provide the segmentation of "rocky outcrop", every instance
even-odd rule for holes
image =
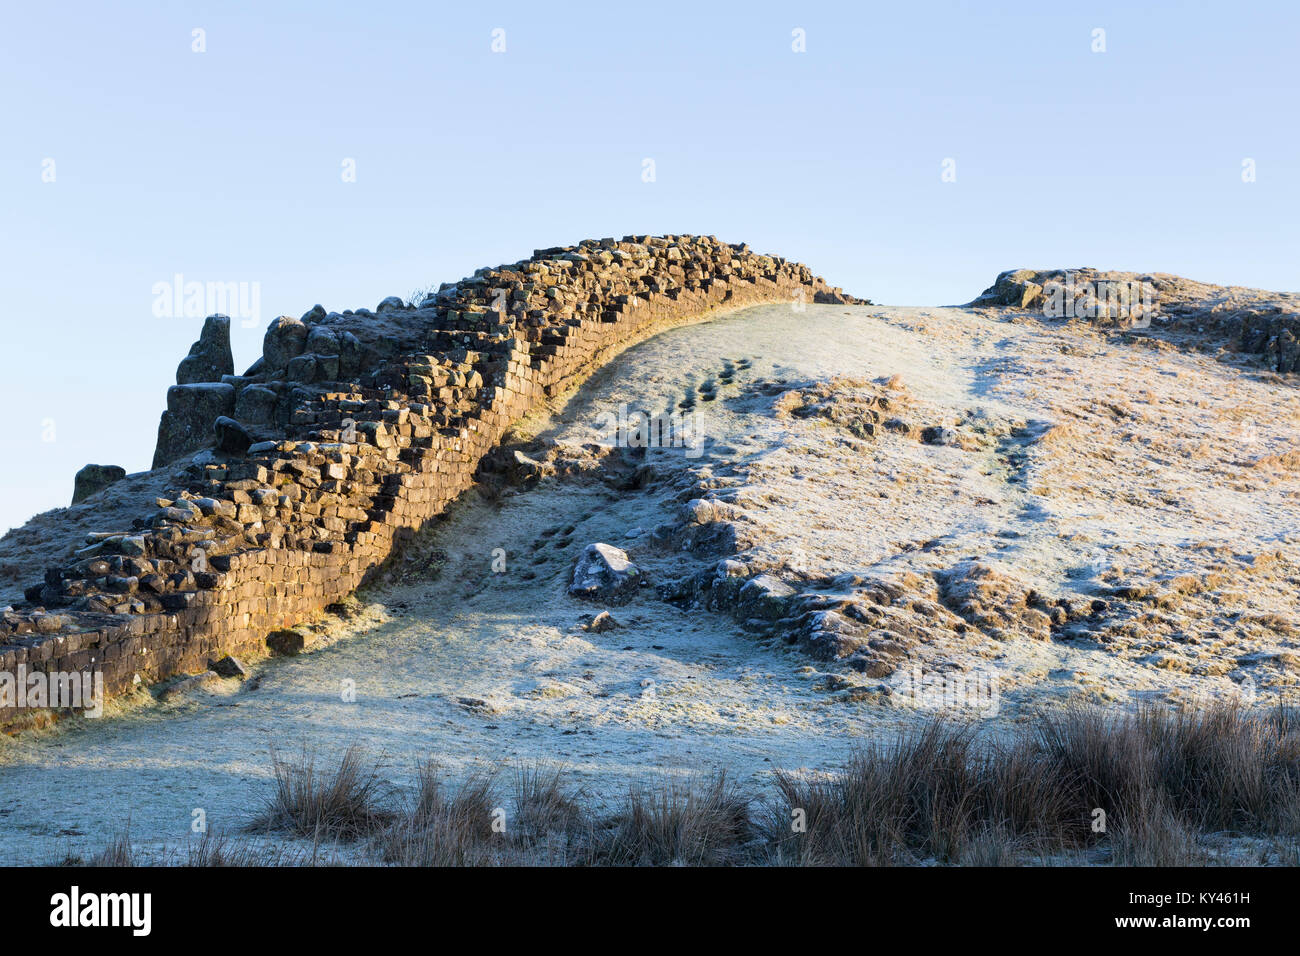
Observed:
[[[119,466],[111,465],[88,464],[77,472],[74,481],[74,490],[71,504],[75,504],[80,502],[126,477],[126,470]]]
[[[30,570],[39,579],[25,590],[26,603],[0,618],[0,671],[97,672],[109,695],[183,674],[200,674],[226,655],[262,655],[284,632],[348,595],[380,568],[407,539],[474,482],[477,469],[509,426],[544,400],[567,391],[619,350],[660,329],[704,316],[717,309],[769,302],[856,303],[801,265],[707,237],[627,237],[538,250],[532,257],[448,284],[414,308],[388,298],[374,311],[328,313],[318,305],[299,319],[280,318],[267,331],[262,358],[242,376],[222,372],[219,381],[182,381],[169,389],[154,465],[172,464],[178,479],[163,497],[142,503],[132,526],[89,536],[85,547],[63,566]],[[213,354],[201,338],[186,368],[196,373]],[[204,325],[208,344],[221,341],[220,320]],[[0,725],[15,714],[0,708]]]
[[[977,308],[1029,310],[1050,318],[1082,322],[1103,330],[1127,332],[1136,329],[1194,347],[1255,355],[1264,366],[1279,373],[1300,373],[1300,294],[1203,283],[1168,274],[1109,271],[1083,267],[1071,270],[1013,270],[1001,273],[992,285],[968,305]],[[1097,294],[1100,290],[1141,291],[1151,306],[1150,316],[1117,304],[1116,296]]]
[[[191,348],[189,353],[180,363],[176,376],[177,384],[183,385],[196,383],[221,381],[224,376],[233,374],[234,368],[230,337],[230,318],[222,315],[212,315],[205,320],[199,339]]]

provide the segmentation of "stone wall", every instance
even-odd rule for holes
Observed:
[[[538,251],[529,259],[446,285],[414,307],[388,298],[374,311],[328,313],[318,306],[299,319],[279,318],[267,330],[263,357],[240,377],[228,372],[228,319],[213,316],[179,370],[160,425],[155,468],[188,460],[184,481],[158,501],[143,502],[132,532],[91,536],[73,564],[47,570],[43,581],[27,588],[23,605],[0,615],[0,672],[101,673],[108,697],[181,674],[201,672],[224,654],[264,654],[269,634],[317,615],[367,581],[409,537],[473,484],[477,467],[510,425],[548,398],[564,392],[620,349],[664,327],[726,308],[768,302],[856,302],[797,264],[704,236],[612,238]],[[10,725],[27,712],[0,706],[0,726]]]

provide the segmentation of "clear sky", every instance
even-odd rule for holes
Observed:
[[[312,307],[354,308],[529,255],[534,248],[631,233],[700,232],[800,260],[848,291],[890,304],[967,302],[1007,267],[1088,266],[1180,273],[1204,280],[1296,291],[1300,238],[1299,9],[1294,2],[1250,3],[714,3],[132,2],[118,3],[7,3],[0,14],[0,392],[6,419],[0,454],[0,530],[70,500],[73,473],[86,462],[148,468],[166,390],[202,319],[155,314],[159,282],[245,283],[259,294],[257,321],[234,323],[237,372],[255,360],[267,321]],[[1254,160],[1255,182],[1242,181],[1245,159]]]

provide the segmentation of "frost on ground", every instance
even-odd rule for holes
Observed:
[[[270,787],[270,745],[336,754],[355,743],[381,754],[394,784],[406,782],[416,761],[433,757],[454,773],[505,761],[564,764],[599,800],[617,798],[633,778],[726,767],[747,786],[768,787],[773,769],[820,771],[840,766],[854,747],[918,719],[938,702],[926,689],[960,689],[955,701],[994,730],[1075,701],[1126,707],[1143,700],[1273,702],[1288,695],[1300,662],[1298,597],[1300,392],[1280,377],[1155,340],[1135,343],[1100,331],[965,309],[811,306],[755,308],[656,336],[601,370],[557,411],[525,421],[471,494],[425,534],[346,618],[321,623],[314,653],[255,665],[248,681],[220,680],[160,702],[146,693],[111,717],[23,735],[0,744],[0,846],[9,862],[42,862],[101,844],[129,818],[133,839],[143,846],[182,843],[200,807],[209,825],[235,829],[255,815]],[[594,542],[624,550],[643,583],[611,604],[569,593],[575,561]],[[635,436],[638,411],[655,416],[669,447],[618,447],[618,423]]]

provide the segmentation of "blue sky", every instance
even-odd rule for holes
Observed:
[[[1299,14],[1291,3],[653,3],[55,3],[8,4],[0,15],[0,396],[8,418],[0,468],[0,530],[69,500],[75,469],[88,462],[148,468],[166,390],[202,319],[155,315],[154,287],[180,273],[187,281],[257,283],[261,323],[234,329],[237,371],[257,357],[264,324],[277,315],[359,307],[530,254],[533,248],[626,233],[703,232],[804,261],[833,283],[882,303],[966,302],[1006,267],[1087,265],[1178,273],[1205,280],[1297,290],[1300,130],[1296,122]],[[1245,158],[1255,160],[1256,182],[1241,181]],[[1105,53],[1092,52],[1094,29],[1105,30]],[[944,159],[955,160],[956,181],[942,181]],[[642,181],[644,159],[655,160],[655,182]],[[792,50],[794,29],[805,31],[806,52]],[[505,52],[492,51],[495,29],[504,30]]]

